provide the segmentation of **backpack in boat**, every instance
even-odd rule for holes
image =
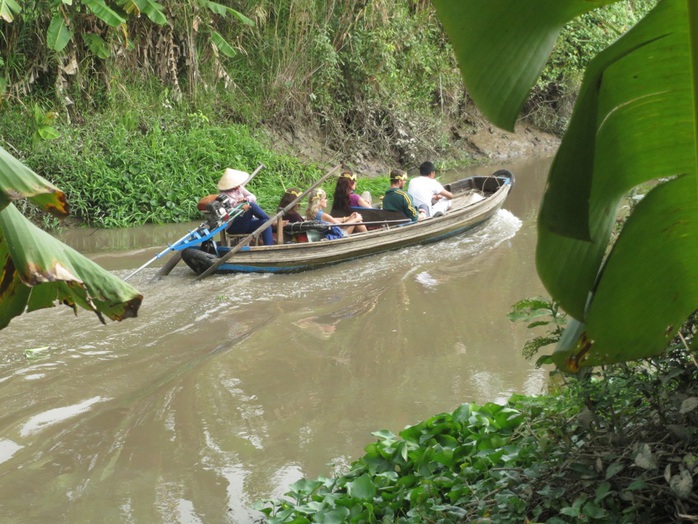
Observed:
[[[344,236],[341,229],[337,226],[331,226],[324,232],[323,239],[330,240],[336,239],[340,239]]]

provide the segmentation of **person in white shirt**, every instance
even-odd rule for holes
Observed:
[[[450,209],[452,202],[453,194],[445,189],[435,178],[435,167],[432,162],[426,161],[419,166],[420,176],[412,179],[409,183],[408,189],[408,193],[414,200],[416,207],[427,211],[427,216],[433,217],[437,214],[443,214]]]

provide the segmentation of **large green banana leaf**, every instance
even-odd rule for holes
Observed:
[[[77,306],[92,310],[103,323],[105,315],[114,321],[136,316],[143,297],[136,289],[116,277],[93,262],[38,228],[25,218],[10,202],[26,197],[44,209],[58,216],[66,216],[68,211],[64,193],[22,164],[6,151],[0,147],[0,329],[6,327],[13,318],[24,312],[53,306],[58,303],[64,303],[77,311]]]
[[[70,208],[67,204],[65,194],[49,182],[35,173],[15,158],[0,146],[0,211],[13,201],[27,198],[36,205],[60,218],[67,216]]]
[[[660,354],[690,313],[698,308],[698,190],[696,120],[696,40],[697,4],[695,0],[662,0],[644,19],[589,64],[570,125],[552,165],[539,219],[538,272],[547,290],[576,321],[553,355],[553,362],[565,369],[629,360]],[[610,3],[581,0],[558,1],[506,0],[433,0],[459,57],[466,85],[483,112],[497,125],[512,128],[523,101],[538,75],[561,25],[588,9]],[[636,206],[612,248],[608,248],[619,205],[628,190],[651,179],[663,182]],[[485,29],[482,24],[489,20],[493,25]]]

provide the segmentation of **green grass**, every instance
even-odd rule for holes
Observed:
[[[297,187],[304,190],[325,173],[329,166],[320,166],[274,150],[265,134],[252,132],[247,125],[224,122],[217,125],[202,113],[179,108],[166,112],[144,110],[139,114],[131,110],[94,116],[81,125],[55,124],[57,139],[32,142],[32,120],[26,112],[5,110],[0,113],[0,124],[7,132],[3,137],[3,144],[27,165],[66,193],[74,222],[92,227],[113,228],[137,226],[148,223],[163,224],[200,220],[201,216],[196,206],[199,199],[216,191],[216,184],[226,167],[253,172],[261,162],[265,166],[248,186],[267,213],[274,213],[286,188]],[[376,203],[390,184],[386,176],[372,179],[359,178],[357,192],[370,191]],[[47,229],[59,223],[25,204],[20,204],[21,210]],[[322,186],[332,198],[335,182],[331,178]]]
[[[224,169],[230,167],[252,172],[260,162],[266,166],[249,184],[248,189],[257,195],[260,203],[266,209],[275,210],[286,186],[307,187],[323,173],[323,168],[273,151],[266,145],[264,136],[257,136],[242,125],[213,126],[188,119],[174,119],[166,122],[155,120],[134,127],[127,121],[117,122],[95,121],[89,126],[65,128],[57,127],[61,137],[32,150],[24,160],[27,165],[66,192],[73,218],[90,226],[107,228],[191,221],[201,217],[195,206],[201,197],[217,192],[216,185]]]

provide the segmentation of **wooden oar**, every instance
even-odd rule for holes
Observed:
[[[150,283],[160,279],[164,276],[168,275],[181,259],[181,251],[176,251],[173,255],[162,267],[158,272],[151,280]],[[247,185],[261,170],[267,166],[260,162],[257,168],[256,168],[248,179],[243,185]]]
[[[276,214],[265,222],[254,231],[244,238],[227,252],[224,256],[215,261],[213,265],[195,278],[194,282],[204,278],[212,273],[233,255],[249,244],[253,238],[257,237],[268,227],[275,223],[277,219],[292,208],[314,189],[322,184],[326,180],[343,166],[338,164],[301,194],[292,201]]]
[[[161,268],[158,272],[150,281],[151,283],[162,278],[164,276],[168,275],[181,259],[182,257],[182,252],[177,250]]]

